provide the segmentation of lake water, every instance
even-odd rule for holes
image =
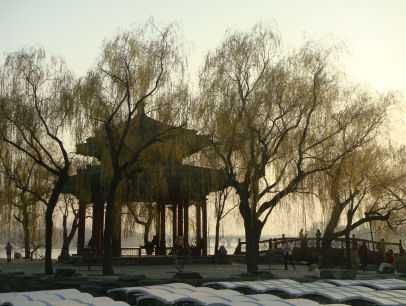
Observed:
[[[235,249],[237,245],[237,242],[231,242],[231,243],[230,247],[226,247],[228,254],[233,254]],[[61,248],[56,248],[52,250],[52,259],[57,259],[61,252]],[[45,249],[38,249],[36,258],[39,259],[40,257],[45,255]],[[209,247],[208,252],[211,256],[214,252],[214,242],[210,243]],[[6,258],[5,250],[4,252],[0,252],[0,258]],[[76,248],[71,248],[70,251],[71,254],[76,254]],[[20,252],[24,255],[24,250],[20,250],[16,249],[18,250],[13,250],[13,257],[14,255],[14,251],[16,251]],[[137,247],[139,246],[135,246],[133,247]],[[130,247],[132,246],[127,246]]]
[[[52,250],[52,259],[57,259],[61,252],[61,250],[60,248],[56,248]],[[42,258],[40,257],[45,255],[45,249],[38,249],[36,253],[36,256],[34,256],[34,259],[38,259]],[[20,252],[24,257],[24,250],[14,249],[13,248],[12,256],[14,256],[14,252]],[[5,259],[6,257],[5,250],[4,252],[0,252],[0,257],[1,259]],[[72,248],[71,252],[76,253],[76,248],[74,251]]]

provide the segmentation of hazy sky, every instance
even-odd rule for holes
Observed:
[[[110,37],[119,29],[129,29],[135,25],[144,23],[148,18],[153,17],[156,23],[164,23],[177,22],[183,29],[185,40],[190,47],[189,63],[191,76],[196,74],[206,52],[215,48],[222,40],[227,29],[247,30],[260,21],[271,24],[280,34],[284,45],[291,46],[299,46],[304,36],[320,39],[330,37],[347,44],[349,52],[344,56],[342,68],[356,81],[362,82],[380,91],[399,90],[406,96],[406,0],[230,0],[91,0],[71,0],[67,1],[49,0],[0,0],[0,62],[3,62],[3,55],[25,46],[41,46],[51,53],[62,56],[77,76],[83,75],[94,62],[99,52],[103,39]],[[302,227],[295,220],[291,220],[293,227]],[[398,138],[404,138],[403,130]],[[291,228],[296,233],[300,229]]]
[[[304,35],[319,39],[330,35],[346,42],[349,52],[343,60],[345,70],[356,80],[364,82],[379,90],[395,89],[406,93],[406,86],[404,74],[406,70],[406,1],[402,0],[352,0],[348,1],[342,0],[215,0],[194,1],[190,0],[79,0],[62,1],[52,0],[0,0],[0,51],[1,55],[25,46],[40,45],[54,54],[61,55],[77,76],[83,75],[94,62],[104,38],[112,36],[118,28],[127,29],[134,25],[144,23],[151,15],[157,23],[177,22],[183,27],[185,39],[191,46],[189,59],[191,75],[196,74],[205,53],[218,45],[227,29],[247,30],[259,21],[273,25],[280,33],[284,44],[290,46],[299,46]]]

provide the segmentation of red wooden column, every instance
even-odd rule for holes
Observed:
[[[207,200],[205,196],[202,201],[202,206],[201,204],[202,212],[202,217],[203,237],[202,250],[202,254],[203,256],[207,256],[207,247],[208,243],[207,230]]]
[[[114,209],[114,223],[113,227],[112,244],[112,253],[113,257],[121,257],[121,203],[116,203]]]
[[[184,240],[184,245],[186,248],[189,244],[189,235],[188,237],[189,231],[189,213],[188,215],[189,209],[189,205],[188,201],[185,201],[184,204]]]
[[[165,216],[166,218],[165,210],[165,206],[163,202],[161,200],[158,205],[159,205],[160,215],[160,228],[159,247],[161,256],[166,254],[166,245],[165,238],[166,234],[165,229]]]
[[[183,226],[184,222],[183,217],[183,202],[178,204],[178,227],[177,236],[183,236]]]
[[[93,199],[92,212],[92,232],[90,240],[88,242],[88,246],[92,248],[93,249],[97,249],[98,243],[99,243],[98,238],[99,237],[98,232],[98,223],[99,219],[97,205],[97,199],[95,198]]]
[[[85,247],[85,225],[86,205],[83,203],[79,201],[79,208],[78,215],[79,213],[78,228],[77,247],[77,254],[79,255],[84,247]]]
[[[101,244],[100,242],[101,249],[103,249],[104,233],[105,208],[105,202],[103,196],[102,199],[100,203],[100,222],[99,226],[100,230],[100,238]]]
[[[174,205],[172,207],[172,235],[172,244],[174,245],[177,235],[177,207],[178,206]]]
[[[196,236],[195,234],[196,239],[196,243],[200,245],[202,236],[201,231],[201,207],[200,203],[196,202],[195,204],[196,214]]]
[[[156,212],[155,232],[156,240],[157,238],[156,244],[156,248],[160,247],[159,246],[160,231],[161,225],[160,227],[161,219],[161,211],[159,206],[160,202],[156,202],[155,212]]]

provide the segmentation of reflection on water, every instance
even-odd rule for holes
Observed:
[[[231,242],[229,246],[224,242],[224,244],[220,242],[219,245],[219,246],[224,245],[227,251],[227,254],[232,255],[230,254],[234,254],[235,249],[237,246],[238,242],[233,242],[235,241]],[[214,249],[215,245],[214,240],[213,242],[209,244],[209,248],[208,253],[212,255],[213,253],[214,255]]]
[[[235,249],[237,245],[237,242],[232,241],[228,247],[224,241],[224,246],[226,247],[228,254],[233,254]],[[37,250],[35,256],[34,254],[34,259],[40,259],[44,257],[45,253],[45,249],[42,248]],[[52,259],[57,259],[61,252],[61,248],[56,248],[52,250]],[[208,252],[210,255],[214,254],[214,241],[210,241]],[[76,254],[76,247],[72,248],[70,248],[70,253],[72,254]],[[0,258],[6,258],[5,251],[4,253],[0,253]],[[22,250],[14,250],[18,252],[19,252],[23,255],[24,255],[24,251]],[[128,246],[126,244],[126,247],[137,247],[140,245]],[[219,244],[222,245],[222,243]]]

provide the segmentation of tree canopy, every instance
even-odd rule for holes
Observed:
[[[102,149],[101,155],[102,165],[102,175],[105,181],[107,207],[106,212],[106,222],[104,238],[103,274],[113,274],[111,241],[113,234],[114,223],[116,229],[114,233],[119,240],[121,233],[119,226],[121,211],[121,204],[115,201],[116,191],[122,180],[132,172],[138,170],[140,157],[145,154],[146,150],[152,148],[146,156],[154,153],[153,147],[158,147],[159,143],[169,138],[171,132],[184,124],[184,116],[188,100],[188,93],[184,78],[185,59],[182,53],[182,46],[179,41],[179,35],[174,24],[159,28],[151,21],[135,30],[118,33],[113,39],[105,41],[99,59],[95,68],[91,69],[79,85],[80,100],[89,123],[89,128],[96,136],[96,141]],[[171,125],[145,126],[146,114]]]
[[[391,96],[376,97],[350,86],[334,66],[334,48],[323,48],[311,41],[305,43],[299,50],[287,55],[282,54],[279,39],[270,29],[259,24],[249,32],[228,33],[223,42],[215,51],[208,54],[200,76],[201,87],[198,116],[202,118],[202,129],[212,135],[212,160],[227,173],[240,199],[239,209],[244,220],[247,245],[247,267],[250,272],[257,269],[258,242],[261,231],[273,209],[286,196],[300,191],[306,178],[329,169],[346,156],[374,139],[384,119]]]
[[[53,273],[51,257],[52,241],[52,215],[63,187],[68,178],[71,160],[63,140],[64,134],[70,131],[74,134],[81,128],[77,125],[78,103],[74,100],[73,89],[74,78],[61,59],[53,56],[47,56],[43,49],[30,48],[10,53],[0,71],[0,141],[4,147],[3,152],[10,151],[4,155],[10,154],[14,151],[24,155],[38,166],[44,169],[53,179],[52,191],[48,197],[43,197],[32,189],[28,190],[47,206],[46,215],[46,241],[45,272],[49,274]]]

